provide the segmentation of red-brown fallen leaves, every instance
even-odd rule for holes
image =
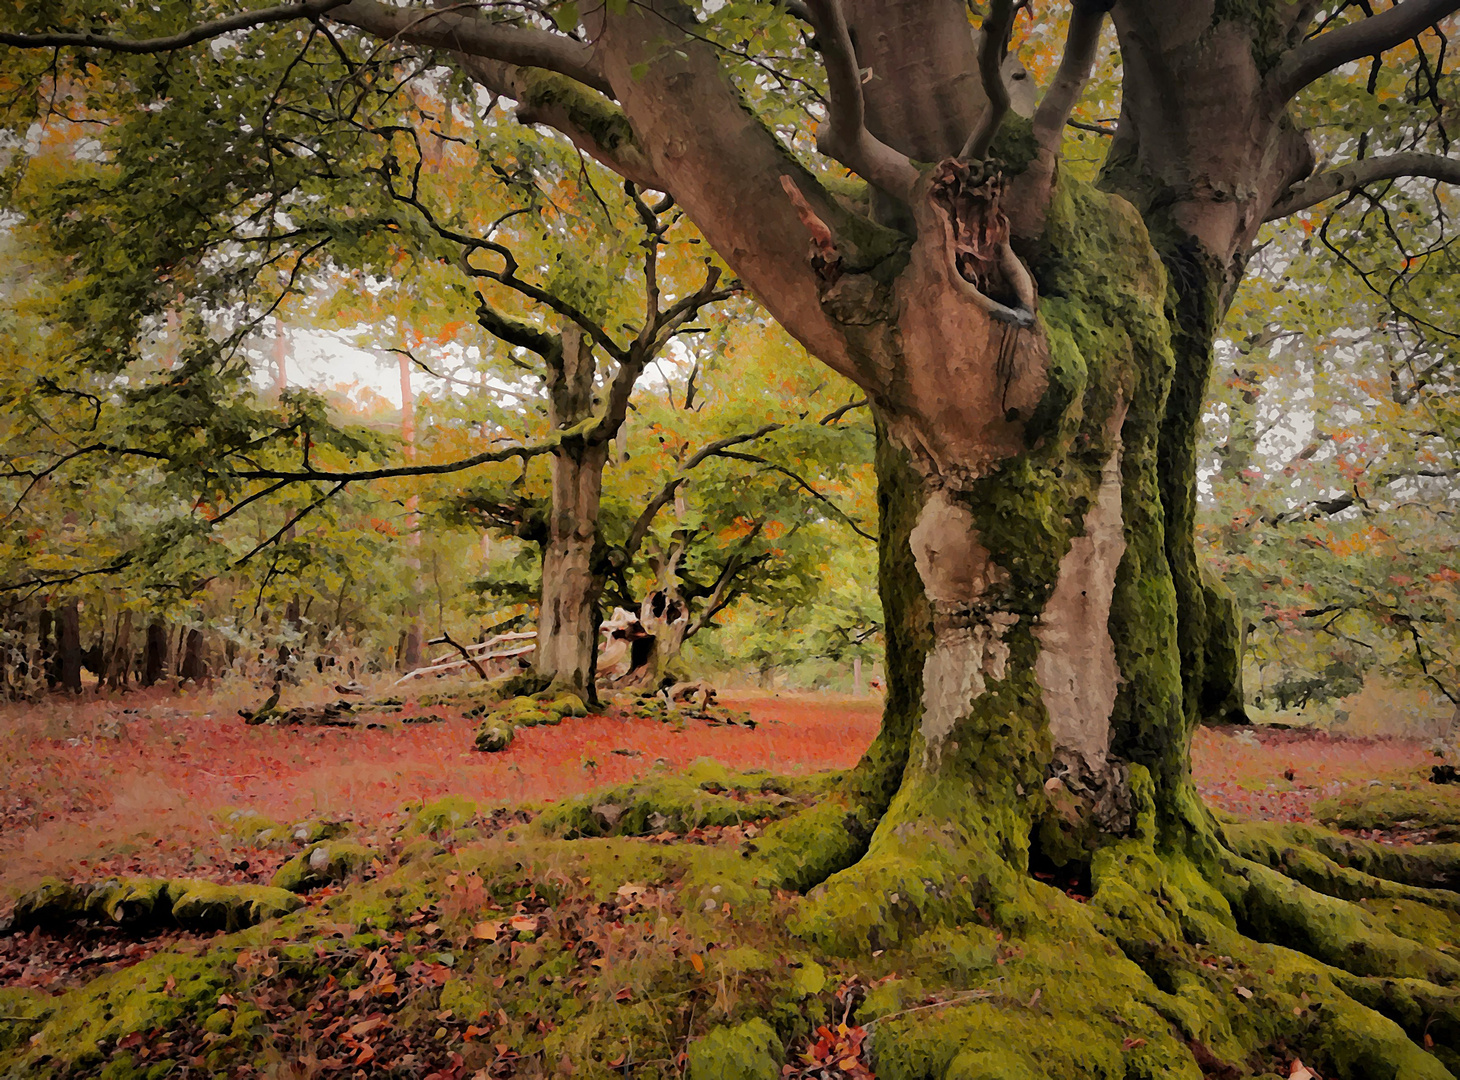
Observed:
[[[195,935],[176,930],[166,930],[140,940],[131,932],[113,926],[85,926],[58,935],[37,928],[28,932],[0,935],[0,986],[22,987],[55,993],[79,986],[100,975],[131,966],[153,954],[184,941],[204,940]]]
[[[875,1080],[874,1074],[863,1059],[863,1050],[867,1032],[865,1028],[841,1023],[833,1029],[824,1025],[817,1028],[815,1041],[799,1055],[803,1065],[788,1064],[782,1068],[782,1078],[802,1078],[806,1080]]]

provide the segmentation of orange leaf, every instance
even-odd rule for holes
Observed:
[[[698,954],[691,954],[690,961],[697,973],[704,973],[705,967],[702,957]]]

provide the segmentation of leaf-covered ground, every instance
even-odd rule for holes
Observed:
[[[74,882],[138,875],[262,885],[312,841],[342,831],[372,854],[363,877],[383,876],[412,857],[413,844],[448,850],[499,831],[526,816],[505,809],[563,798],[652,774],[679,775],[699,758],[716,758],[732,769],[798,774],[853,765],[878,728],[879,704],[870,700],[763,696],[729,702],[755,719],[755,727],[662,722],[614,713],[521,730],[507,753],[483,754],[471,749],[477,721],[457,709],[408,707],[380,718],[382,726],[351,729],[248,727],[225,700],[158,695],[5,709],[0,719],[0,920],[9,915],[15,896],[48,875]],[[358,979],[291,989],[284,969],[247,1006],[265,1011],[283,1039],[318,1047],[314,1072],[346,1074],[380,1056],[444,1077],[516,1075],[504,1033],[521,1021],[441,1008],[431,1038],[388,1019],[416,994],[435,995],[449,974],[439,955],[531,939],[545,905],[529,888],[517,901],[454,912],[427,905],[409,916],[405,933],[339,955],[340,971],[376,972],[379,994],[363,998]],[[1214,805],[1242,817],[1296,822],[1334,812],[1345,796],[1380,782],[1422,808],[1434,803],[1460,824],[1460,789],[1426,783],[1433,756],[1418,740],[1337,738],[1313,731],[1201,731],[1195,743],[1195,769],[1200,790]],[[201,949],[211,935],[173,926],[111,927],[92,924],[65,930],[38,929],[0,933],[0,986],[60,992],[169,948]],[[577,962],[588,976],[625,919],[598,902],[571,914]],[[217,1034],[181,1029],[160,1048],[138,1040],[110,1051],[200,1063]],[[758,834],[749,812],[743,824],[666,831],[649,844],[735,845]],[[855,1065],[860,1054],[833,1025],[808,1036],[806,1075],[818,1075],[817,1048]],[[325,919],[341,890],[328,884],[308,892],[307,903]],[[696,945],[675,952],[698,976],[704,963]],[[613,902],[621,907],[650,902],[632,891]],[[1411,837],[1361,829],[1353,830],[1382,839]]]
[[[522,728],[508,753],[487,755],[471,749],[478,721],[453,709],[412,707],[383,719],[379,729],[247,727],[230,704],[166,695],[132,696],[72,705],[59,702],[0,709],[0,915],[11,894],[48,875],[189,874],[224,881],[267,882],[287,853],[253,848],[229,834],[217,817],[236,808],[284,823],[324,818],[350,821],[363,836],[397,827],[411,805],[455,794],[487,807],[540,803],[637,778],[657,768],[678,771],[700,757],[714,757],[732,768],[804,773],[853,765],[877,730],[880,706],[876,702],[765,697],[729,703],[754,715],[756,727],[712,726],[690,720],[681,729],[649,719],[627,718],[620,712],[574,720],[557,727]]]

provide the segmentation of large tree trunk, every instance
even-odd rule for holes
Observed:
[[[597,564],[600,542],[598,527],[603,473],[610,445],[606,438],[590,442],[582,438],[568,438],[554,453],[551,460],[551,503],[547,540],[543,547],[541,597],[534,671],[541,683],[569,691],[596,703],[595,680],[603,573]],[[595,363],[591,341],[574,325],[563,330],[561,356],[548,362],[549,424],[555,431],[574,427],[592,415]]]
[[[563,447],[552,456],[552,501],[547,541],[543,549],[541,598],[534,668],[545,681],[593,700],[603,577],[594,565],[598,546],[598,516],[607,444],[588,447],[579,445]]]

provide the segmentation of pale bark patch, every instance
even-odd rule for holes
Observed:
[[[1121,453],[1118,447],[1103,467],[1098,497],[1084,517],[1084,535],[1074,539],[1061,562],[1057,582],[1034,629],[1042,647],[1035,666],[1056,750],[1074,751],[1096,772],[1105,764],[1110,744],[1110,723],[1121,675],[1108,625],[1116,575],[1126,548],[1122,512]]]
[[[990,553],[979,543],[974,514],[942,490],[935,490],[927,500],[909,537],[910,546],[928,599],[935,605],[968,605],[980,599],[991,586],[1007,580],[1007,574],[993,562]]]
[[[1008,628],[1018,621],[1015,614],[985,609],[981,601],[990,588],[1006,581],[1008,576],[979,542],[974,515],[942,489],[932,492],[908,538],[924,589],[934,611],[935,643],[925,662],[921,728],[925,744],[925,767],[933,768],[959,719],[968,714],[973,701],[985,692],[987,679],[1002,680],[1010,651],[1002,639]]]
[[[987,680],[997,681],[1004,678],[1009,649],[1002,639],[1007,629],[1017,621],[1017,616],[1007,612],[991,612],[982,623],[950,628],[939,633],[924,665],[921,730],[924,740],[924,769],[936,768],[944,745],[959,720],[968,714],[974,701],[985,693]]]

